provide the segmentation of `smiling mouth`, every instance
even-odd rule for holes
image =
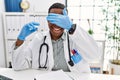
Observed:
[[[60,28],[55,28],[54,26],[53,30],[58,31],[62,29]]]
[[[56,34],[60,34],[62,31],[64,29],[54,24],[51,24],[50,28],[51,30],[52,31]]]
[[[56,33],[54,34],[59,34],[61,32],[61,28],[53,28],[53,31]]]

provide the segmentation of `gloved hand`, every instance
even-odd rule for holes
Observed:
[[[37,30],[39,28],[37,26],[41,25],[40,24],[36,22],[31,22],[27,24],[23,26],[23,27],[18,37],[19,40],[25,40],[26,37]]]
[[[59,14],[52,13],[48,14],[47,19],[50,23],[54,24],[62,28],[69,30],[71,27],[73,23],[72,22],[69,18],[67,14],[67,12],[65,8],[63,11],[63,15]]]

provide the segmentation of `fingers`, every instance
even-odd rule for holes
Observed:
[[[35,22],[30,23],[36,26],[39,26],[40,24],[41,23]]]
[[[52,13],[48,14],[48,16],[46,18],[49,22],[55,24],[59,18],[58,19],[59,15],[57,14]]]
[[[46,18],[48,21],[55,19],[59,16],[59,14],[51,13],[49,14],[48,15]]]
[[[48,15],[46,18],[48,21],[53,22],[58,20],[62,18],[64,16],[60,14],[51,13],[49,14]]]
[[[65,7],[63,10],[63,15],[67,15],[67,11]]]
[[[36,22],[31,22],[33,23],[29,23],[28,26],[29,30],[31,31],[35,31],[39,28],[38,27],[40,24]]]

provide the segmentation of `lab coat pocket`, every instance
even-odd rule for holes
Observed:
[[[71,57],[72,61],[76,64],[82,60],[82,58],[80,54],[75,50],[71,51],[74,53],[73,54]],[[73,51],[74,51],[75,52],[73,52]]]

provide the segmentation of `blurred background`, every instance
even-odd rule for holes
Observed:
[[[11,49],[12,45],[15,41],[18,34],[22,26],[28,22],[33,21],[35,21],[40,22],[42,27],[38,30],[41,31],[47,30],[48,29],[43,26],[48,26],[44,23],[47,23],[45,19],[45,18],[48,13],[48,9],[52,3],[58,2],[62,3],[66,5],[68,10],[68,14],[72,21],[81,27],[91,35],[96,41],[97,42],[100,49],[102,55],[100,60],[95,60],[92,62],[90,62],[91,72],[96,73],[115,74],[116,74],[120,75],[120,0],[74,0],[76,1],[70,0],[24,0],[0,0],[0,43],[1,41],[0,48],[0,67],[11,67]],[[31,40],[31,39],[32,38],[28,39]]]

